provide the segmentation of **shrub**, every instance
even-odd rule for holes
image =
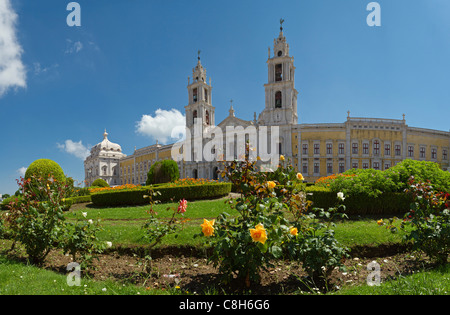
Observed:
[[[65,183],[66,178],[62,169],[57,162],[47,159],[40,159],[31,163],[27,169],[25,173],[25,179],[28,179],[32,177],[37,178],[41,178],[46,179],[52,176],[56,180],[61,183]]]
[[[100,178],[95,180],[94,181],[91,186],[94,187],[110,187],[108,183],[104,180]]]
[[[97,233],[101,230],[99,220],[94,221],[91,219],[87,219],[87,212],[83,212],[80,214],[72,214],[76,217],[76,221],[72,222],[66,222],[64,226],[63,236],[60,240],[59,248],[60,246],[65,254],[71,254],[73,262],[77,262],[77,254],[79,254],[83,267],[89,267],[93,259],[104,250],[106,246],[106,242],[100,242],[97,237]]]
[[[23,244],[30,259],[34,263],[42,263],[50,251],[54,248],[61,236],[63,230],[64,222],[63,210],[64,208],[63,199],[65,192],[63,188],[65,186],[52,177],[46,178],[35,178],[33,174],[31,177],[21,180],[20,184],[23,191],[23,199],[19,202],[10,204],[9,214],[6,221],[10,232],[15,241],[19,241]],[[30,189],[30,182],[34,182],[32,188],[40,191],[44,201],[36,200],[34,190]]]
[[[413,177],[419,181],[429,181],[432,183],[434,190],[450,192],[450,172],[442,170],[436,162],[418,161],[407,159],[385,171],[384,172],[394,181],[398,183],[397,191],[402,191],[409,186],[409,178]]]
[[[147,185],[163,183],[173,182],[179,179],[179,171],[178,166],[176,162],[172,160],[164,160],[162,161],[158,161],[152,165],[148,173],[146,184]]]
[[[143,197],[150,194],[150,190],[154,190],[160,193],[154,199],[165,203],[172,200],[177,201],[181,199],[185,199],[189,201],[201,199],[205,199],[222,197],[228,195],[231,190],[231,183],[212,183],[210,184],[185,186],[174,186],[176,187],[160,186],[154,188],[151,186],[137,186],[133,188],[117,190],[113,189],[92,193],[91,198],[93,205],[98,206],[106,207],[125,205],[142,205],[149,202]]]
[[[344,203],[346,207],[346,214],[359,215],[375,214],[379,215],[392,214],[403,214],[407,212],[412,201],[411,196],[404,193],[390,192],[385,192],[376,196],[368,196],[362,193],[360,194],[346,195]],[[337,201],[337,193],[328,188],[317,186],[310,186],[305,189],[307,195],[307,199],[311,201],[313,207],[322,208],[326,209],[334,206]]]
[[[29,197],[35,199],[39,201],[48,201],[49,199],[48,195],[42,190],[38,188],[42,183],[38,181],[55,180],[60,184],[60,189],[65,188],[66,178],[62,169],[57,163],[51,160],[47,159],[39,159],[30,164],[25,173],[25,177],[23,177],[27,180],[22,183],[27,186],[23,186],[19,189],[23,194],[23,190],[26,189],[30,191]]]
[[[421,250],[427,254],[430,258],[440,264],[446,264],[450,253],[450,193],[437,191],[430,182],[423,182],[411,177],[409,184],[409,188],[405,191],[412,195],[413,201],[410,211],[405,214],[401,227],[406,233],[405,240],[412,241],[416,250]],[[397,230],[391,229],[392,233]]]
[[[286,250],[294,258],[307,261],[318,253],[308,250],[308,242],[317,243],[316,235],[309,232],[313,229],[318,229],[318,225],[304,217],[309,204],[305,199],[304,187],[302,183],[303,177],[300,173],[292,173],[292,167],[280,157],[281,162],[276,171],[268,173],[259,171],[255,162],[250,161],[247,154],[244,162],[235,161],[226,165],[222,175],[228,178],[241,194],[238,198],[229,201],[232,207],[236,209],[238,213],[237,217],[232,217],[226,213],[221,214],[217,219],[209,221],[205,219],[201,226],[203,235],[207,238],[213,250],[208,260],[218,267],[224,282],[228,283],[235,277],[240,281],[244,282],[247,287],[260,281],[260,270],[271,266],[274,259],[282,258]],[[331,246],[339,247],[332,232],[327,233],[326,247],[319,269],[323,266],[323,261],[327,262],[326,268],[330,270],[341,265],[341,259],[345,249],[334,252],[330,251]],[[294,218],[291,222],[286,218],[286,212]],[[316,269],[318,263],[310,267]],[[329,212],[321,210],[324,214]]]

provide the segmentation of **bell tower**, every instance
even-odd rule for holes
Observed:
[[[289,46],[283,33],[283,29],[282,25],[284,21],[282,18],[280,21],[280,32],[278,37],[274,39],[273,51],[272,55],[269,48],[269,54],[267,62],[268,68],[268,82],[264,85],[265,89],[265,107],[259,118],[259,123],[269,125],[289,125],[298,123],[297,104],[297,97],[298,93],[295,87],[295,73],[294,58],[289,55]]]
[[[202,65],[200,59],[200,51],[198,51],[198,63],[192,71],[192,83],[190,77],[188,77],[188,104],[185,108],[186,120],[186,127],[192,130],[194,124],[196,119],[201,119],[204,127],[214,126],[215,122],[215,109],[212,105],[212,93],[211,78],[209,78],[209,85],[207,82],[206,70]]]

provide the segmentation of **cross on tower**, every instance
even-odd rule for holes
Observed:
[[[285,20],[281,18],[280,21],[280,31],[284,30],[283,29],[282,24],[283,26],[284,21]]]
[[[200,62],[200,56],[201,50],[198,50],[198,59]]]

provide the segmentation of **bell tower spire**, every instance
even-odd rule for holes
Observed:
[[[273,50],[273,55],[269,55],[267,62],[268,68],[268,82],[264,85],[265,89],[265,108],[260,117],[260,123],[264,124],[287,125],[297,124],[298,120],[297,109],[297,96],[298,92],[295,88],[295,73],[294,58],[289,55],[289,46],[283,33],[283,27],[284,19],[280,19],[280,32],[278,37],[274,39]]]
[[[198,49],[197,56],[197,64],[192,70],[192,83],[189,77],[188,80],[188,104],[185,108],[186,118],[186,127],[192,128],[195,122],[195,119],[201,119],[204,127],[214,125],[215,121],[215,109],[212,105],[212,93],[211,78],[209,78],[209,85],[207,81],[206,69],[202,66],[200,55],[201,51]]]

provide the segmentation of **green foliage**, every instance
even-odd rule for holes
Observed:
[[[64,226],[62,237],[59,241],[59,247],[63,249],[64,254],[70,254],[74,262],[77,261],[77,255],[80,255],[81,263],[83,269],[89,267],[96,255],[102,253],[106,246],[106,242],[100,242],[97,237],[97,233],[101,231],[100,222],[99,220],[94,221],[91,219],[87,219],[87,212],[81,213],[81,219],[79,214],[74,214],[76,218],[75,222],[66,222]]]
[[[164,160],[162,161],[158,161],[153,164],[150,169],[148,173],[147,178],[146,185],[158,184],[163,183],[173,182],[179,179],[179,171],[178,166],[176,162],[172,160]]]
[[[348,253],[348,249],[343,246],[336,240],[334,230],[330,228],[335,226],[334,220],[348,218],[344,213],[345,209],[345,205],[339,204],[338,207],[326,210],[319,208],[313,208],[311,212],[301,218],[299,226],[301,232],[295,241],[291,241],[289,245],[289,249],[292,255],[301,261],[303,267],[313,279],[327,279],[335,267],[344,268],[342,261],[342,257],[349,257]]]
[[[45,181],[46,180],[51,178],[57,181],[61,185],[61,189],[65,187],[66,178],[62,169],[57,162],[48,159],[40,159],[31,163],[27,169],[24,177],[27,181],[27,189],[32,190],[33,194],[32,197],[38,200],[43,201],[47,201],[46,196],[42,191],[38,189],[39,185],[38,181],[41,179]],[[23,192],[23,187],[17,191]]]
[[[446,264],[450,253],[450,194],[446,192],[442,192],[436,191],[433,185],[429,182],[423,182],[412,177],[410,178],[408,192],[412,195],[414,201],[411,205],[411,209],[405,216],[400,228],[407,232],[404,240],[413,242],[415,249],[423,251],[432,259],[441,264]],[[390,229],[393,233],[397,230]]]
[[[66,178],[62,169],[57,162],[48,159],[40,159],[31,163],[27,169],[25,173],[25,179],[28,179],[32,177],[39,178],[48,179],[46,178],[52,177],[61,183],[65,183]]]
[[[190,201],[194,200],[214,198],[222,197],[228,195],[231,190],[231,183],[210,183],[206,184],[185,186],[177,186],[173,187],[159,186],[155,189],[160,193],[154,199],[162,202],[173,200],[178,200],[185,199]],[[117,191],[104,191],[91,194],[91,200],[95,206],[109,207],[123,205],[142,205],[148,202],[144,197],[144,195],[149,195],[153,189],[150,185],[136,188],[119,190]]]
[[[100,178],[99,178],[95,180],[94,181],[91,186],[94,187],[110,187],[108,183],[104,180]]]
[[[16,241],[21,242],[24,246],[29,258],[33,263],[40,264],[44,261],[50,251],[55,248],[62,248],[65,252],[69,252],[75,258],[76,253],[80,253],[83,259],[88,259],[93,252],[96,239],[95,235],[98,230],[98,225],[90,225],[92,220],[86,220],[82,222],[78,219],[76,223],[67,222],[63,212],[69,209],[73,202],[70,198],[65,199],[66,192],[65,189],[66,185],[51,177],[47,178],[37,178],[32,175],[27,179],[20,179],[19,184],[23,194],[21,198],[11,202],[8,207],[8,215],[4,215],[3,226],[3,233],[7,233],[14,241],[13,248]],[[38,200],[34,191],[39,191],[41,198]]]
[[[27,254],[33,263],[42,263],[50,251],[55,245],[60,238],[63,232],[64,220],[63,210],[64,206],[62,200],[65,193],[63,189],[64,185],[52,177],[44,178],[35,178],[33,174],[32,176],[21,180],[20,185],[23,191],[23,200],[15,204],[11,204],[6,222],[14,240],[19,241],[25,246]],[[35,199],[35,191],[39,191],[43,201]]]
[[[411,196],[405,193],[389,192],[384,192],[383,194],[376,196],[368,196],[362,193],[360,194],[346,195],[344,203],[346,207],[346,213],[349,215],[375,215],[398,214],[403,214],[407,212],[412,201]],[[313,207],[324,208],[329,208],[334,206],[337,201],[337,193],[328,188],[317,186],[310,186],[305,189],[307,195],[307,199],[311,201]]]
[[[440,191],[450,192],[450,172],[440,169],[439,164],[434,162],[420,161],[407,159],[385,171],[384,171],[393,181],[398,182],[397,191],[401,191],[408,187],[409,179],[413,176],[416,180],[425,181],[429,180],[433,185],[434,189]]]

